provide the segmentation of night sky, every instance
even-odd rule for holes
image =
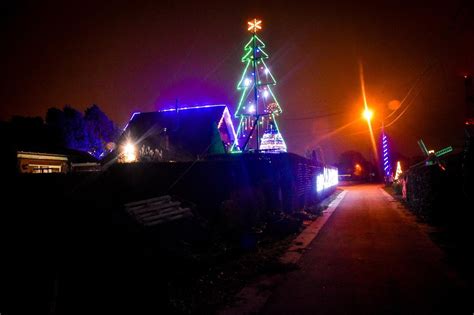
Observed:
[[[474,72],[474,6],[472,1],[414,1],[372,2],[350,1],[322,1],[315,3],[292,1],[212,1],[87,2],[18,1],[2,9],[2,99],[0,119],[5,120],[12,115],[44,116],[48,107],[63,107],[66,103],[82,111],[95,102],[120,126],[124,126],[133,111],[149,111],[173,106],[178,98],[179,106],[201,104],[228,104],[234,111],[239,95],[236,86],[244,66],[240,61],[244,46],[250,35],[246,29],[246,21],[255,17],[263,19],[263,31],[259,35],[267,45],[268,64],[278,83],[274,90],[284,111],[280,121],[280,127],[291,152],[302,154],[309,148],[321,147],[329,162],[334,162],[340,152],[354,148],[370,158],[370,142],[366,123],[359,118],[363,108],[359,78],[359,62],[363,64],[369,105],[375,112],[374,129],[405,98],[397,112],[384,121],[387,125],[408,106],[406,112],[385,130],[392,140],[392,149],[409,156],[421,154],[415,141],[422,138],[430,149],[438,149],[451,145],[461,148],[463,144],[464,88],[463,76]],[[347,124],[340,132],[332,132]]]

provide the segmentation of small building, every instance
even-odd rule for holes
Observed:
[[[34,174],[53,173],[84,172],[83,171],[101,171],[101,166],[97,159],[86,152],[75,150],[62,148],[53,150],[49,149],[16,151],[17,163],[19,173],[30,173]]]
[[[117,148],[112,156],[107,157],[106,162],[115,158],[120,162],[149,161],[189,161],[198,159],[209,155],[226,153],[230,151],[236,137],[230,113],[226,105],[208,105],[194,107],[176,108],[144,113],[134,113],[131,118],[118,142]]]
[[[68,158],[66,155],[58,154],[35,152],[17,151],[17,160],[20,173],[66,173],[68,170]]]

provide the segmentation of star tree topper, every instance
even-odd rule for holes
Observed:
[[[255,34],[257,31],[262,29],[262,25],[261,27],[262,22],[261,20],[253,19],[252,21],[248,21],[248,31],[249,31]]]

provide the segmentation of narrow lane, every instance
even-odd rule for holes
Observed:
[[[300,261],[300,270],[290,273],[282,284],[277,287],[262,310],[263,314],[473,314],[463,307],[464,295],[463,284],[454,273],[446,265],[442,251],[430,240],[423,225],[418,224],[413,216],[404,209],[377,185],[362,185],[343,188],[349,190],[332,216],[313,241]]]

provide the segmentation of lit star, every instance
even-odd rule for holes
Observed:
[[[255,19],[251,21],[248,21],[248,31],[251,31],[252,33],[256,33],[257,31],[262,29],[261,23],[263,22],[260,20]]]

